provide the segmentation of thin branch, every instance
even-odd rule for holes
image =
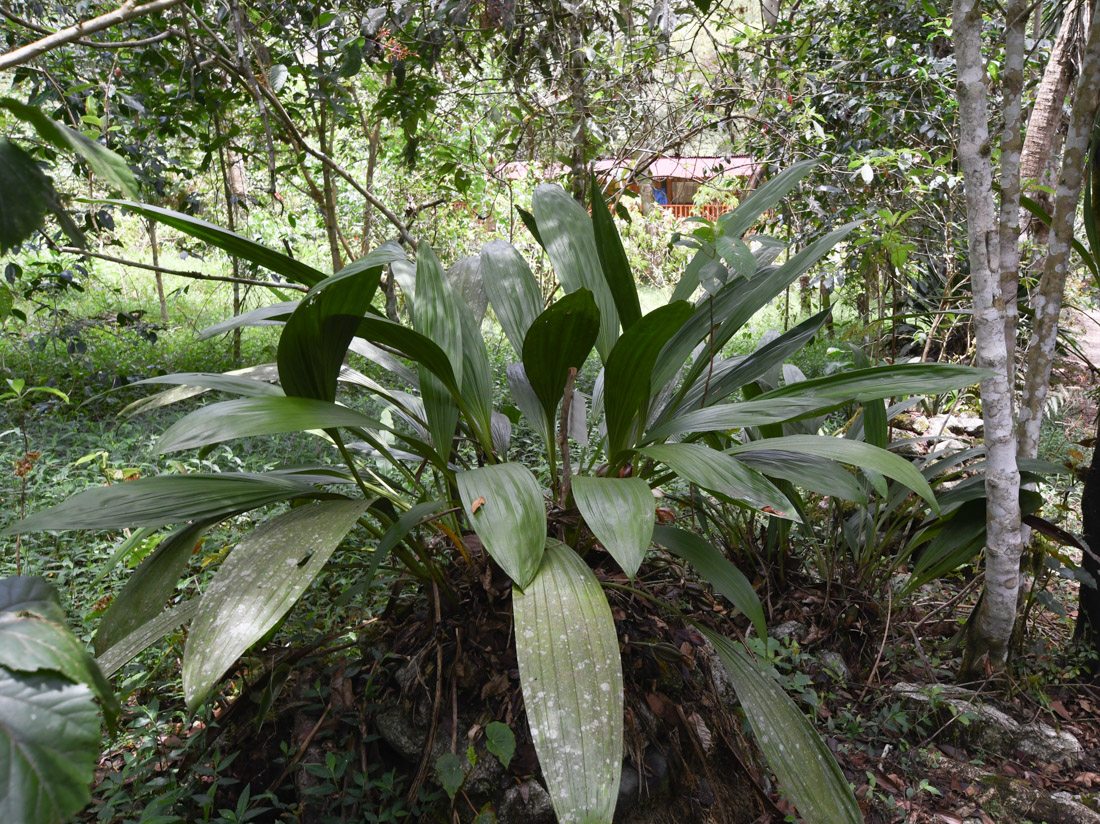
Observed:
[[[99,42],[83,39],[74,40],[76,45],[98,49],[122,49],[142,47],[159,42],[179,32],[172,27],[165,31],[153,36],[141,39],[109,42]],[[0,15],[22,27],[43,35],[56,35],[56,30],[39,25],[20,17],[12,12],[8,7],[0,5]]]
[[[304,292],[309,292],[307,287],[292,283],[282,283],[266,282],[226,276],[211,275],[198,272],[172,269],[120,258],[71,246],[56,247],[59,252],[95,258],[125,266],[193,279],[243,284],[278,289],[286,289]]]
[[[167,9],[179,4],[183,0],[156,0],[139,6],[135,5],[134,0],[127,0],[119,8],[114,11],[60,30],[39,40],[6,53],[0,56],[0,71],[20,65],[56,48],[79,40],[86,36],[115,26],[135,18]]]

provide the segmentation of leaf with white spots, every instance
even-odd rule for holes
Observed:
[[[622,670],[615,626],[608,603],[594,574],[571,548],[549,539],[540,569],[525,591],[513,588],[513,608],[520,679],[532,738],[557,817],[560,824],[610,824],[613,817],[622,767],[624,707]]]
[[[298,507],[264,522],[241,541],[222,564],[206,592],[202,596],[197,615],[192,623],[184,655],[183,682],[188,709],[193,711],[241,654],[272,629],[301,596],[367,506],[364,500],[339,500]]]
[[[655,519],[655,501],[649,486],[641,478],[598,478],[577,475],[572,482],[573,494],[578,507],[588,527],[632,580],[641,563],[652,539]]]
[[[831,752],[798,707],[774,678],[763,670],[758,662],[745,651],[744,647],[707,628],[697,625],[714,646],[732,682],[743,709],[755,732],[757,741],[783,791],[794,804],[800,818],[808,824],[861,824],[864,819],[850,787]]]
[[[520,463],[503,463],[460,472],[456,475],[455,480],[467,518],[489,554],[519,588],[526,588],[538,570],[543,553],[547,529],[544,498],[534,475]]]

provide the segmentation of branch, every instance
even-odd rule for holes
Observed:
[[[160,11],[179,4],[183,0],[156,0],[136,7],[134,0],[126,0],[120,8],[96,18],[81,22],[56,32],[30,44],[15,49],[0,56],[0,70],[11,68],[29,61],[48,51],[78,40],[85,36],[110,28],[135,18]]]
[[[78,39],[74,41],[77,45],[98,49],[120,49],[144,47],[161,41],[174,34],[178,34],[177,30],[170,28],[165,31],[151,37],[140,39],[109,42],[99,42],[83,39]],[[5,6],[0,6],[0,15],[20,26],[43,35],[56,35],[56,30],[41,26],[18,16]]]
[[[59,252],[95,258],[125,266],[198,280],[202,280],[241,284],[279,289],[286,289],[304,292],[309,292],[307,287],[288,282],[284,283],[267,282],[224,276],[210,275],[194,271],[177,270],[116,257],[71,246],[56,247]]]

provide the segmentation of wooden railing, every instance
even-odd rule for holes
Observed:
[[[712,221],[716,220],[718,216],[730,210],[728,206],[720,204],[707,204],[699,206],[692,204],[657,204],[663,209],[671,211],[676,218],[681,219],[692,217],[703,217]]]

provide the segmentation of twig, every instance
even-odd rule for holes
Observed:
[[[917,630],[933,616],[957,604],[967,593],[981,582],[984,578],[984,572],[977,575],[954,596],[943,604],[933,609],[918,621],[912,628],[914,632]]]
[[[289,761],[275,781],[268,787],[267,792],[272,793],[279,787],[286,778],[290,771],[294,768],[304,755],[309,746],[327,717],[332,706],[330,701],[326,706],[321,716],[303,741],[294,757]]]
[[[153,36],[141,39],[106,42],[99,42],[83,39],[72,41],[77,45],[99,49],[116,49],[139,48],[159,42],[179,32],[170,27],[165,31]],[[54,35],[58,31],[34,23],[15,14],[6,6],[0,5],[0,15],[22,27],[43,35]]]
[[[277,289],[285,289],[303,292],[308,292],[308,288],[299,284],[266,282],[227,276],[209,275],[194,271],[177,270],[120,258],[71,246],[56,247],[59,252],[91,257],[130,267],[193,279],[243,284],[253,286],[259,286]]]
[[[887,587],[888,605],[888,609],[882,642],[881,644],[873,666],[863,690],[859,696],[858,701],[862,701],[875,677],[889,634],[891,624],[892,612],[892,601],[893,593],[892,589]]]

